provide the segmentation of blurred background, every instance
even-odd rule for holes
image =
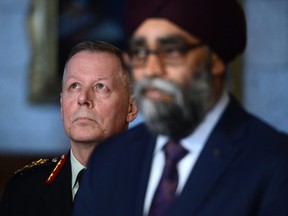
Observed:
[[[68,151],[69,143],[63,128],[60,116],[59,96],[62,72],[67,53],[74,44],[82,40],[88,39],[105,40],[123,48],[124,44],[124,34],[122,25],[124,0],[16,0],[0,0],[0,66],[1,70],[0,91],[0,196],[7,180],[14,172],[25,164],[40,157],[49,157],[63,154]],[[244,55],[236,60],[231,67],[231,73],[229,87],[248,110],[278,129],[288,133],[288,0],[243,0],[242,4],[246,13],[248,25],[248,44]],[[131,126],[141,121],[141,116]]]

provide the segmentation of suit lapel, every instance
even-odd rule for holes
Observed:
[[[131,150],[130,154],[132,163],[136,165],[130,171],[131,175],[129,179],[133,180],[138,179],[133,190],[131,186],[130,188],[132,190],[133,198],[134,199],[130,201],[136,204],[133,205],[133,211],[132,215],[143,216],[143,209],[146,192],[147,187],[150,174],[151,166],[153,155],[154,150],[156,142],[156,136],[151,133],[143,123],[139,128],[137,135],[134,141],[137,145],[135,144]],[[136,154],[134,153],[139,152]],[[132,186],[132,181],[131,184]]]
[[[239,106],[232,100],[226,110],[221,119],[213,131],[208,140],[184,188],[181,195],[179,196],[171,210],[169,215],[174,216],[179,215],[183,216],[196,215],[201,204],[209,194],[218,179],[222,176],[229,165],[239,151],[241,145],[237,145],[244,136],[245,130],[245,125],[242,120],[247,116]],[[231,118],[231,113],[233,114]]]
[[[143,210],[148,182],[150,174],[151,166],[153,157],[153,153],[155,148],[156,142],[156,136],[153,135],[145,128],[146,131],[145,140],[143,140],[143,144],[139,146],[145,147],[146,145],[146,149],[143,149],[142,153],[144,153],[144,161],[139,161],[140,164],[142,164],[142,168],[140,172],[140,176],[138,184],[137,191],[135,194],[137,194],[136,200],[137,200],[136,215],[142,216],[143,214]]]
[[[110,199],[106,200],[105,206],[114,214],[110,214],[101,210],[98,210],[104,215],[123,215],[143,216],[143,205],[148,181],[155,143],[155,136],[148,131],[144,124],[141,124],[120,135],[123,139],[116,137],[116,140],[109,143],[110,144],[121,146],[126,142],[122,140],[129,140],[129,148],[118,147],[121,148],[116,152],[118,153],[112,152],[118,155],[118,161],[109,161],[114,164],[110,166],[116,167],[115,173],[111,175],[111,179],[118,179],[114,182],[112,182],[108,192],[113,198],[113,200]],[[99,190],[105,194],[107,192],[103,192],[101,186]],[[116,177],[112,176],[116,173]],[[102,201],[101,197],[98,198]],[[100,149],[99,145],[98,151]]]

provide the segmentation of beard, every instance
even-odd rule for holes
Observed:
[[[184,85],[180,85],[173,82],[154,77],[150,78],[145,78],[135,83],[134,84],[134,90],[136,101],[143,116],[145,123],[151,131],[157,134],[165,135],[171,138],[180,139],[187,136],[194,131],[194,130],[202,121],[212,106],[214,88],[212,82],[212,75],[210,71],[210,66],[209,61],[201,68],[193,73],[194,74],[193,78]],[[156,101],[145,97],[145,90],[152,87],[157,89],[170,96],[172,99],[168,101]]]

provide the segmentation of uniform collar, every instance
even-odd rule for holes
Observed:
[[[82,169],[87,168],[81,164],[75,157],[71,148],[70,153],[71,168],[72,172],[72,188],[74,187],[78,173],[79,173]]]

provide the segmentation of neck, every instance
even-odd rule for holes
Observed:
[[[71,149],[75,157],[82,165],[87,166],[88,161],[90,156],[96,145],[95,143],[91,144],[85,143],[79,143],[71,142]]]

